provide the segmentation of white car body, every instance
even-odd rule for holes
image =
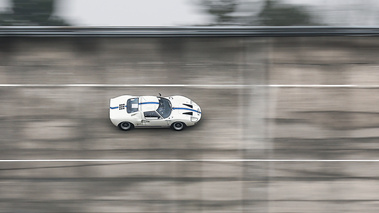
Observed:
[[[176,130],[181,130],[186,126],[194,126],[201,118],[201,109],[197,104],[188,98],[181,96],[157,97],[159,96],[141,96],[123,95],[121,96],[110,99],[110,120],[114,125],[119,127],[123,130],[128,130],[133,127],[172,127]],[[124,123],[130,123],[133,125],[128,128],[123,128]],[[178,125],[179,124],[183,124],[185,125],[181,128],[176,129],[174,125]]]

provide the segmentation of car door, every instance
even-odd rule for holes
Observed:
[[[147,127],[164,127],[168,126],[168,122],[167,120],[162,118],[156,111],[148,111],[143,113],[144,115],[143,125]]]

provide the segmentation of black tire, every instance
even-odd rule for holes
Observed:
[[[176,131],[180,131],[184,129],[186,126],[183,122],[174,122],[171,126],[172,129]]]
[[[134,128],[134,125],[132,123],[128,122],[121,122],[118,126],[121,130],[126,131],[130,130]]]

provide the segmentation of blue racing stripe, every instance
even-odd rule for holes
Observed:
[[[199,113],[201,114],[201,112],[190,108],[171,108],[174,110],[187,110]]]
[[[110,109],[118,109],[120,107],[110,107]]]
[[[159,104],[159,102],[143,102],[139,103],[139,105],[146,104]]]

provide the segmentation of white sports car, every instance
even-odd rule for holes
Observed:
[[[122,130],[126,131],[136,127],[170,127],[177,131],[181,131],[187,126],[193,126],[201,119],[201,109],[195,102],[183,96],[171,96],[167,97],[153,96],[140,96],[124,95],[110,99],[110,119],[113,124]]]

